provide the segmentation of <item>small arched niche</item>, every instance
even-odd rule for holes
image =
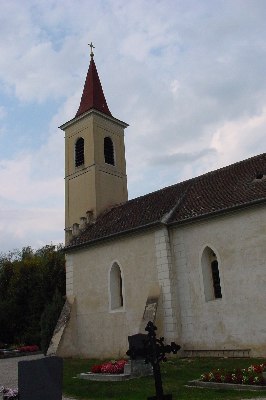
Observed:
[[[112,139],[109,137],[105,137],[104,140],[104,155],[105,163],[112,165],[115,165],[114,156],[114,147]]]
[[[84,165],[84,140],[81,136],[80,138],[78,138],[75,144],[75,166],[78,167]]]
[[[109,288],[110,300],[110,310],[117,310],[122,309],[124,305],[123,292],[123,282],[122,275],[120,267],[117,262],[114,262],[110,270]]]
[[[214,250],[207,246],[204,250],[202,254],[201,260],[201,264],[203,279],[205,299],[207,301],[209,301],[222,298],[222,293],[220,281],[220,277],[219,264],[216,253],[215,254]]]

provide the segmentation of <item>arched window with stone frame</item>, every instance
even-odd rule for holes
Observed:
[[[210,247],[206,246],[202,254],[201,259],[201,264],[203,280],[205,300],[209,301],[222,298],[222,292],[220,278],[219,262],[217,256],[216,252]]]
[[[114,262],[111,267],[109,274],[109,305],[110,311],[118,310],[122,310],[124,307],[124,297],[123,278],[121,268],[117,262]]]
[[[85,160],[84,153],[84,139],[81,137],[80,137],[76,140],[75,147],[75,166],[78,167],[84,165]]]

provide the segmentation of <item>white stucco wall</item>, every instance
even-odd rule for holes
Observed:
[[[266,351],[266,209],[262,206],[247,209],[204,221],[176,227],[171,229],[171,234],[177,289],[176,295],[180,313],[178,322],[181,327],[181,343],[185,349],[253,349],[251,354],[265,356]],[[213,249],[218,258],[222,293],[222,298],[209,301],[205,300],[201,262],[201,256],[206,245]]]
[[[225,349],[251,349],[251,354],[265,356],[266,350],[266,209],[259,206],[202,221],[171,227],[168,233],[166,226],[156,229],[119,238],[73,252],[67,254],[66,270],[67,274],[67,296],[75,298],[73,310],[69,324],[63,335],[58,354],[66,356],[77,356],[102,358],[123,356],[128,348],[127,336],[138,333],[146,301],[151,288],[159,284],[161,293],[156,322],[159,328],[158,335],[164,335],[167,342],[174,340],[185,349],[201,350],[206,349],[220,350]],[[204,290],[201,256],[207,245],[215,252],[219,264],[222,298],[206,301]],[[123,297],[124,303],[122,309],[110,310],[109,271],[114,262],[118,263],[123,279]]]
[[[157,272],[155,258],[155,232],[149,231],[144,234],[138,234],[121,238],[86,248],[67,254],[67,294],[75,297],[75,310],[72,314],[69,325],[64,333],[58,352],[59,355],[70,356],[95,357],[99,358],[123,356],[128,348],[128,336],[139,332],[140,325],[150,287],[157,284]],[[121,269],[123,280],[124,305],[122,309],[110,310],[109,303],[109,274],[111,266],[114,262],[118,263]],[[75,346],[72,345],[75,340]]]

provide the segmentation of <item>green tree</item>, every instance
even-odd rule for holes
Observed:
[[[41,317],[47,305],[52,303],[56,291],[62,299],[65,294],[65,266],[64,255],[62,251],[62,246],[57,247],[53,245],[49,245],[35,251],[29,247],[25,247],[20,251],[17,250],[11,253],[0,255],[0,342],[9,343],[40,344],[41,338],[41,330],[40,323]]]

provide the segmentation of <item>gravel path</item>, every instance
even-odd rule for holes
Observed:
[[[44,356],[41,354],[39,355],[28,356],[20,357],[15,357],[3,359],[0,359],[0,386],[3,386],[11,388],[17,388],[18,386],[18,362],[21,361],[27,360],[27,361],[41,358]],[[62,400],[75,400],[75,399],[63,397]]]

